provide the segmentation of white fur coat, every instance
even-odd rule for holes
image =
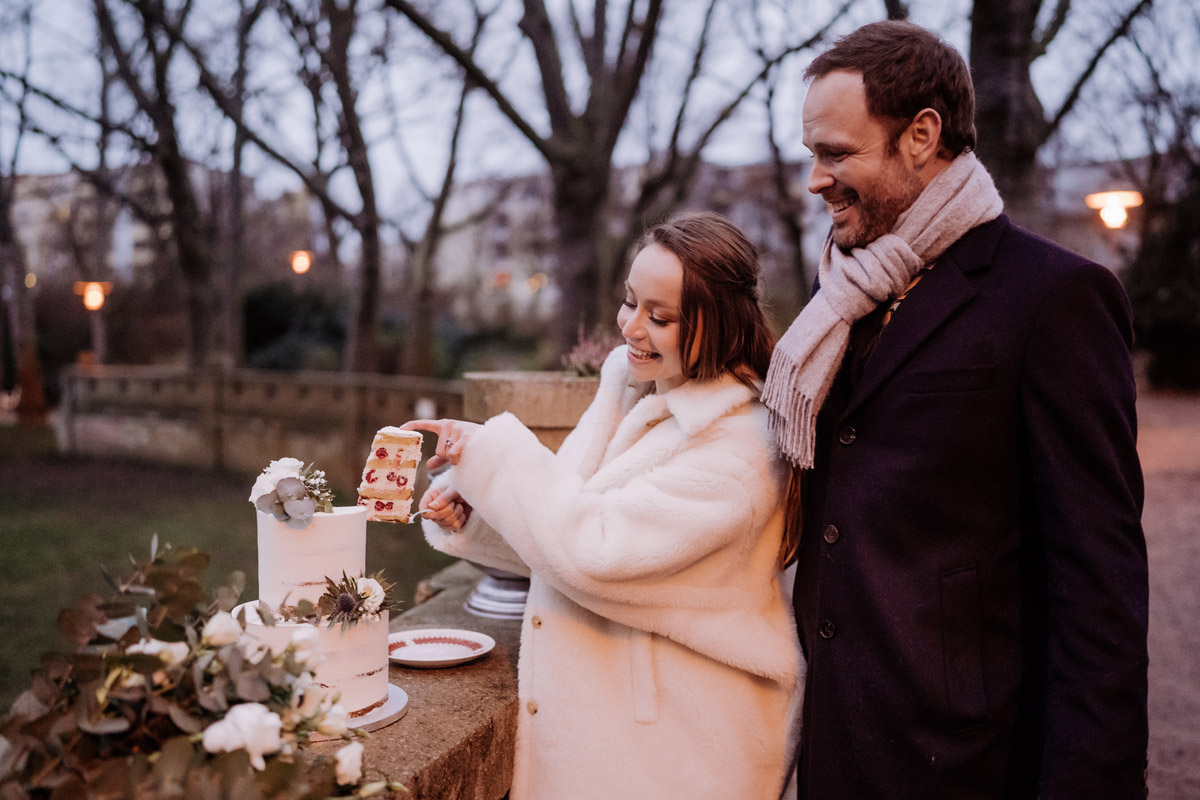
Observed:
[[[625,346],[607,358],[597,396],[556,456],[509,413],[492,418],[470,441],[458,465],[438,481],[456,487],[475,510],[464,530],[449,535],[428,521],[423,527],[431,546],[450,554],[532,577],[522,632],[518,676],[520,704],[512,800],[570,800],[640,798],[772,800],[780,794],[804,675],[790,609],[781,594],[775,562],[783,528],[783,472],[766,425],[766,413],[751,390],[731,378],[703,383],[689,382],[663,395],[645,394],[647,387],[628,378]]]

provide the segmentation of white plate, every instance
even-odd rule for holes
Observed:
[[[488,635],[473,631],[458,629],[416,629],[391,633],[388,638],[389,660],[393,663],[412,667],[429,668],[453,666],[473,660],[491,651],[495,645],[494,639]]]

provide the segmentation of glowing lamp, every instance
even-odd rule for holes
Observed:
[[[292,252],[289,259],[292,270],[297,274],[303,274],[307,272],[312,265],[312,254],[308,251],[298,250]]]
[[[1098,211],[1103,223],[1110,229],[1118,229],[1124,227],[1128,219],[1127,209],[1142,205],[1143,199],[1138,191],[1124,190],[1093,193],[1086,196],[1085,201],[1087,207]]]
[[[107,295],[112,291],[112,282],[104,282],[91,281],[87,282],[74,282],[74,293],[82,296],[85,308],[91,311],[96,311],[103,307]]]

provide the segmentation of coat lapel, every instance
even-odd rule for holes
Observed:
[[[849,414],[890,380],[918,348],[977,293],[968,274],[988,267],[1001,234],[1009,224],[1006,215],[997,219],[973,229],[948,250],[901,305],[881,337],[848,401],[844,414]]]

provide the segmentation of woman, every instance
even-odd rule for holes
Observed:
[[[618,322],[625,342],[606,359],[597,396],[556,456],[509,413],[479,425],[454,420],[412,421],[404,427],[432,431],[440,436],[432,467],[447,459],[455,467],[437,479],[423,498],[426,539],[443,552],[532,577],[522,631],[518,681],[520,703],[512,800],[641,797],[772,799],[779,795],[790,754],[788,727],[802,673],[791,612],[781,594],[777,571],[789,548],[783,546],[785,477],[757,397],[773,342],[757,301],[757,258],[754,248],[736,228],[717,214],[688,214],[651,230],[630,269]]]

